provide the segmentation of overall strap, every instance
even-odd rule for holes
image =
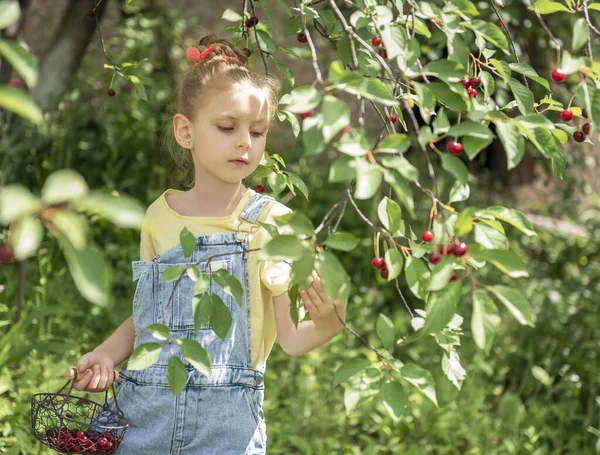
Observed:
[[[273,197],[261,194],[262,193],[255,193],[246,204],[239,216],[240,222],[238,229],[238,233],[248,233],[260,227],[257,222],[260,214],[264,207],[271,201],[277,201]],[[241,241],[241,238],[237,239]]]

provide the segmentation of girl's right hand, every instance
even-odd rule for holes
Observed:
[[[100,351],[92,351],[83,355],[77,363],[77,374],[78,380],[74,383],[74,388],[79,391],[85,391],[98,392],[108,390],[111,386],[114,380],[115,375],[114,370],[115,365],[113,360],[107,353]]]

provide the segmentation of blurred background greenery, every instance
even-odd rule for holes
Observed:
[[[545,217],[547,228],[537,224],[538,237],[528,237],[507,226],[507,237],[525,262],[531,278],[520,279],[533,309],[536,328],[520,326],[505,310],[491,352],[486,356],[473,342],[469,324],[472,308],[468,293],[459,307],[465,334],[459,351],[468,375],[460,392],[446,378],[441,367],[442,352],[431,337],[406,347],[397,346],[391,354],[403,361],[413,361],[434,374],[440,408],[415,392],[401,421],[395,425],[378,400],[368,400],[346,414],[343,385],[332,390],[333,372],[346,360],[374,354],[349,333],[341,333],[330,343],[300,358],[291,358],[275,345],[267,366],[265,407],[269,454],[511,454],[600,454],[600,419],[598,294],[600,290],[600,201],[589,173],[594,163],[580,150],[570,151],[568,174],[563,182],[547,176],[535,153],[508,177],[500,167],[495,143],[471,165],[471,206],[502,205]],[[41,137],[36,127],[24,123],[16,130],[10,113],[0,123],[0,184],[20,183],[38,191],[51,171],[72,167],[84,176],[90,187],[124,193],[149,204],[168,187],[182,188],[161,140],[170,123],[168,112],[172,81],[169,66],[183,64],[183,51],[191,26],[197,25],[183,1],[173,10],[160,3],[137,1],[128,6],[123,2],[106,2],[106,47],[115,62],[147,59],[135,73],[144,84],[148,100],[141,100],[128,80],[115,79],[116,97],[105,95],[112,73],[104,69],[100,46],[90,46],[57,106],[46,113],[49,135]],[[90,226],[90,239],[102,249],[114,270],[113,300],[105,309],[85,301],[75,287],[55,239],[46,237],[38,254],[27,262],[27,288],[21,320],[15,324],[17,267],[0,267],[0,454],[46,454],[51,452],[33,440],[29,415],[31,394],[58,390],[65,383],[61,375],[83,353],[96,347],[131,313],[134,284],[131,279],[131,261],[139,259],[139,233],[96,219]],[[410,319],[393,285],[384,283],[370,264],[372,232],[349,205],[338,229],[364,239],[353,252],[337,253],[355,283],[347,318],[349,325],[379,349],[383,349],[374,329],[380,312],[391,318],[399,335],[411,332]],[[344,184],[328,184],[329,165],[335,154],[305,157],[286,123],[271,132],[270,149],[285,158],[287,169],[302,176],[310,191],[310,200],[284,192],[275,196],[293,209],[306,213],[317,226],[331,206],[340,200]],[[542,53],[522,57],[545,76],[554,57],[551,45]],[[415,192],[417,218],[425,229],[432,201]],[[519,30],[532,47],[546,37],[537,23]],[[516,282],[486,267],[479,276],[480,281],[512,285]],[[385,193],[384,188],[370,201],[358,201],[362,211],[375,221],[377,203]],[[513,25],[523,18],[522,2],[513,2],[503,12]],[[446,195],[454,178],[440,170],[438,185]],[[557,36],[568,35],[568,25],[548,18]],[[406,154],[425,173],[418,149]],[[410,307],[421,308],[422,304],[405,291]],[[157,32],[170,51],[165,54],[158,49]],[[566,103],[571,94],[558,92],[554,97]],[[587,231],[588,237],[576,236],[572,227]],[[309,72],[309,59],[295,65]],[[557,219],[567,220],[566,229],[558,229]],[[209,7],[223,12],[225,3]],[[247,184],[265,183],[251,177]],[[6,231],[0,234],[1,244],[6,240]],[[225,35],[216,25],[212,31]]]

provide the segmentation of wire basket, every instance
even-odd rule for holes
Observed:
[[[116,411],[112,409],[108,397],[108,389],[106,390],[104,403],[100,404],[88,399],[70,395],[77,380],[77,368],[72,368],[64,375],[68,380],[66,384],[55,393],[40,393],[32,395],[31,410],[31,418],[34,435],[40,442],[61,453],[104,454],[111,454],[117,449],[127,430],[129,424],[118,404],[113,381],[111,385]],[[69,384],[69,389],[66,394],[62,393]],[[115,382],[119,374],[115,371]]]

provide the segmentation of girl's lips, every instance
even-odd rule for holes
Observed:
[[[244,161],[240,160],[233,160],[229,162],[237,165],[240,166],[247,165],[248,163]]]

